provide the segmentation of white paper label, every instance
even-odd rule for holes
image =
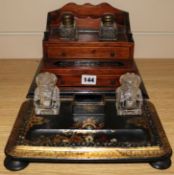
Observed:
[[[97,80],[97,76],[95,75],[85,75],[85,74],[81,76],[81,84],[86,85],[96,85]]]

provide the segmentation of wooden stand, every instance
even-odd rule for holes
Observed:
[[[104,3],[94,6],[90,4],[78,5],[73,3],[69,3],[60,9],[49,13],[47,23],[47,29],[44,36],[43,45],[43,50],[44,56],[36,74],[47,71],[55,74],[58,78],[57,86],[60,88],[61,100],[60,114],[55,116],[34,115],[33,96],[35,85],[34,79],[27,95],[27,99],[22,106],[5,149],[6,158],[4,164],[7,169],[16,171],[25,168],[31,162],[130,162],[149,162],[154,168],[161,169],[166,169],[172,164],[170,159],[172,151],[153,105],[149,101],[147,93],[143,83],[141,85],[144,100],[143,105],[143,114],[131,116],[118,116],[115,105],[115,90],[119,85],[119,79],[122,74],[129,72],[133,72],[140,75],[133,58],[134,44],[129,22],[129,17],[128,13],[114,8],[108,4]]]

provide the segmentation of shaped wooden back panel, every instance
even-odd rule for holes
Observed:
[[[106,3],[102,3],[98,5],[93,5],[88,3],[83,5],[78,5],[74,3],[69,3],[57,10],[51,12],[50,11],[48,15],[47,26],[47,30],[50,30],[58,27],[61,21],[62,16],[64,13],[71,12],[75,17],[78,27],[83,28],[98,28],[100,23],[100,20],[103,15],[107,13],[113,14],[115,17],[116,23],[121,25],[126,26],[126,30],[128,33],[130,32],[129,15],[127,12],[117,9]]]

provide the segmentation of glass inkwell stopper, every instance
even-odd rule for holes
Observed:
[[[70,13],[65,13],[62,18],[62,24],[66,27],[73,27],[74,21],[74,16]]]
[[[107,14],[102,17],[102,21],[104,26],[112,27],[114,23],[114,16],[110,14]]]
[[[59,114],[60,104],[60,93],[59,89],[56,85],[57,79],[56,75],[48,72],[44,72],[46,73],[39,73],[41,74],[37,75],[36,80],[37,88],[35,89],[34,96],[34,100],[35,114],[38,115],[57,115]]]
[[[116,89],[116,104],[117,114],[120,115],[140,115],[142,114],[142,110],[143,100],[142,93],[140,89],[140,85],[141,81],[140,77],[134,73],[126,73],[120,77],[120,82],[121,86]]]

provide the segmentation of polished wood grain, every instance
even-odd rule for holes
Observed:
[[[102,87],[108,88],[113,88],[118,87],[119,83],[119,79],[120,75],[125,73],[128,72],[133,72],[137,71],[135,65],[130,61],[122,61],[118,60],[115,63],[119,64],[120,63],[122,65],[118,66],[119,65],[114,66],[114,62],[115,61],[110,61],[108,64],[108,60],[103,66],[98,66],[96,65],[92,66],[76,65],[64,66],[60,66],[59,64],[62,60],[60,59],[59,58],[60,61],[51,60],[45,61],[42,67],[41,66],[41,71],[46,72],[46,71],[51,72],[57,75],[58,79],[57,83],[60,88],[62,89],[66,89],[66,87],[70,87],[70,88],[74,87],[77,89],[81,90],[87,87],[89,91],[91,87],[93,88]],[[97,80],[96,85],[92,86],[83,85],[81,83],[81,76],[84,74],[91,75],[95,75],[97,76]],[[91,65],[93,61],[90,60],[87,60]],[[62,61],[64,62],[62,63],[67,64],[64,60]]]
[[[105,93],[108,87],[113,87],[113,91],[119,85],[119,81],[120,73],[127,72],[138,72],[135,65],[133,60],[134,56],[133,54],[134,50],[134,43],[130,28],[129,15],[127,12],[117,9],[106,3],[102,3],[97,5],[87,4],[80,5],[73,3],[69,3],[59,9],[48,13],[47,22],[47,29],[44,36],[43,41],[43,64],[40,70],[45,72],[46,71],[54,73],[58,78],[58,84],[62,89],[67,90],[67,88],[71,88],[73,86],[77,90],[81,90],[85,88],[89,91],[91,91],[91,87],[94,88],[98,88],[105,87]],[[112,14],[113,20],[117,28],[117,40],[103,40],[99,37],[100,29],[101,25],[105,26],[102,19],[107,14]],[[123,65],[122,66],[112,67],[107,65],[99,69],[96,64],[92,69],[90,66],[77,66],[73,65],[61,67],[62,66],[56,66],[55,62],[60,60],[65,61],[72,60],[76,62],[86,61],[91,62],[96,61],[100,62],[102,61],[115,62],[120,60]],[[65,24],[67,19],[72,26],[73,22],[77,29],[78,36],[76,40],[67,39],[61,36],[58,31],[61,27],[62,23]],[[83,84],[83,86],[81,82],[81,76],[85,74],[97,75],[97,82],[95,86]],[[70,69],[72,73],[67,73]],[[69,13],[69,15],[64,15]],[[73,71],[76,69],[76,72]],[[50,63],[52,60],[52,64]]]
[[[74,59],[81,59],[85,58],[100,59],[108,58],[121,59],[133,59],[134,44],[131,32],[129,18],[129,14],[126,12],[113,7],[106,3],[102,3],[97,5],[87,4],[80,5],[73,3],[69,3],[59,9],[48,13],[47,22],[47,30],[45,33],[43,43],[43,48],[44,58],[52,58],[56,59],[60,58],[65,59],[69,58]],[[104,14],[113,14],[114,20],[117,25],[118,35],[117,33],[117,38],[116,42],[104,40],[101,43],[98,32],[100,28],[101,24],[101,20]],[[71,13],[74,18],[76,26],[78,30],[78,40],[68,40],[59,36],[57,30],[61,25],[63,19],[63,15],[67,13]],[[88,32],[92,30],[93,32]],[[94,32],[96,30],[97,32]]]
[[[95,5],[88,3],[81,5],[73,3],[68,3],[61,8],[57,10],[50,12],[48,15],[47,29],[54,28],[55,28],[60,24],[62,17],[63,14],[67,12],[70,12],[75,15],[77,19],[76,19],[78,24],[83,27],[86,25],[86,19],[90,17],[91,18],[96,20],[92,21],[90,22],[90,27],[94,27],[99,25],[95,23],[97,23],[97,18],[99,18],[105,14],[105,13],[114,14],[117,22],[118,23],[122,25],[124,25],[126,22],[128,26],[127,31],[128,33],[130,29],[129,22],[130,21],[125,21],[125,17],[129,16],[128,15],[128,13],[119,9],[113,7],[109,4],[107,3],[103,3],[96,5]],[[88,27],[89,27],[89,25],[85,26]],[[85,20],[82,19],[85,18]]]
[[[56,59],[61,58],[65,60],[66,59],[78,59],[76,58],[85,59],[91,58],[94,59],[116,59],[126,59],[130,58],[131,52],[131,51],[130,47],[113,47],[113,45],[110,46],[112,47],[99,47],[97,43],[96,46],[97,47],[80,47],[80,50],[79,47],[70,46],[70,44],[64,47],[63,47],[60,45],[56,45],[45,47],[43,48],[47,49],[47,54],[49,58],[53,58]]]
[[[63,175],[95,175],[100,174],[104,175],[127,174],[135,175],[139,174],[144,175],[148,174],[153,175],[174,175],[174,166],[172,166],[166,170],[157,170],[153,168],[148,164],[103,164],[105,163],[99,164],[52,164],[36,163],[32,163],[25,169],[21,171],[17,172],[11,172],[5,169],[3,165],[3,161],[5,157],[4,152],[4,148],[18,112],[20,105],[24,100],[31,82],[40,60],[0,60],[0,175],[8,175],[12,174],[17,175],[21,174],[22,175],[35,175],[39,174],[46,175],[56,174]],[[147,60],[136,60],[138,66],[151,100],[155,106],[157,110],[171,145],[173,149],[174,147],[174,102],[174,60],[163,59],[157,60],[145,59]],[[173,162],[174,162],[174,158],[172,157]]]

